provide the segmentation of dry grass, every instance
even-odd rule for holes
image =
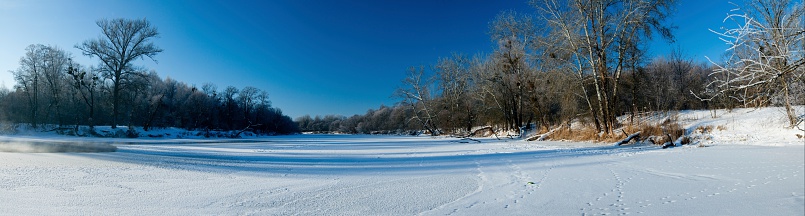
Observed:
[[[673,142],[677,138],[685,135],[685,129],[674,119],[669,119],[659,124],[626,125],[618,129],[612,134],[601,133],[596,130],[594,125],[590,124],[586,124],[578,125],[572,128],[565,127],[555,132],[547,138],[551,140],[588,141],[603,142],[616,142],[624,139],[631,134],[640,131],[640,140],[648,140],[656,144],[662,144],[666,142]],[[688,143],[684,141],[682,143]]]
[[[628,125],[623,129],[629,133],[633,133],[639,131],[641,132],[641,136],[643,140],[647,139],[651,142],[655,144],[662,144],[668,142],[674,142],[676,138],[680,137],[685,135],[685,129],[679,124],[674,121],[669,120],[659,124]],[[683,143],[687,143],[684,140]]]
[[[694,131],[702,134],[708,134],[712,132],[713,131],[713,127],[712,125],[709,125],[705,126],[701,126],[697,127]]]
[[[550,135],[549,140],[559,140],[582,141],[602,141],[602,137],[600,135],[595,129],[596,128],[588,126],[584,126],[580,128],[573,129],[566,127],[556,131]]]
[[[624,128],[627,132],[632,133],[639,131],[641,132],[641,136],[647,137],[650,136],[665,136],[669,134],[673,137],[683,136],[686,130],[682,126],[677,123],[672,123],[668,122],[670,123],[665,123],[657,125],[647,124],[643,125],[639,125],[631,126],[633,125],[628,125]]]

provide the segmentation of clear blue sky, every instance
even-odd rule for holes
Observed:
[[[194,1],[147,0],[123,1],[0,0],[0,82],[10,89],[15,84],[9,71],[16,69],[26,46],[37,43],[55,45],[73,53],[76,60],[85,65],[96,64],[97,60],[85,57],[72,46],[90,38],[96,38],[101,33],[94,21],[103,18],[148,18],[158,29],[162,36],[154,42],[166,51],[156,56],[158,65],[146,59],[135,63],[155,70],[162,77],[168,77],[198,86],[208,82],[215,83],[220,90],[230,85],[240,88],[252,86],[268,91],[273,104],[290,116],[336,114],[347,115],[362,114],[367,110],[382,105],[392,105],[398,100],[390,97],[404,77],[408,67],[434,64],[438,57],[449,56],[452,51],[471,55],[479,52],[490,53],[493,45],[487,34],[488,24],[500,11],[512,9],[522,12],[533,12],[526,0],[408,0],[404,1],[342,0]],[[682,0],[672,22],[679,27],[675,32],[678,42],[674,45],[659,40],[651,45],[650,52],[654,55],[665,55],[672,46],[679,46],[687,56],[703,60],[703,56],[717,57],[726,47],[707,28],[718,29],[726,13],[734,7],[725,1]]]

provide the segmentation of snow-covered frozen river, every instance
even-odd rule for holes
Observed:
[[[592,144],[481,139],[481,143],[449,138],[338,135],[298,135],[255,139],[223,140],[158,140],[138,139],[114,143],[118,151],[103,153],[18,153],[0,152],[0,215],[378,215],[617,215],[634,214],[657,215],[805,215],[805,145],[771,146],[736,145],[717,145],[705,148],[689,147],[662,149],[655,146],[597,146]],[[111,142],[105,139],[76,139],[75,142]],[[6,138],[20,141],[26,138]]]

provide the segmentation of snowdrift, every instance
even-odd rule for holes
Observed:
[[[678,114],[678,120],[686,129],[686,133],[696,142],[707,145],[749,145],[774,146],[805,145],[805,140],[803,137],[805,126],[805,122],[800,123],[798,127],[788,127],[784,109],[780,107],[768,107],[755,109],[750,108],[736,109],[730,111],[726,110],[712,110],[680,111]],[[805,112],[805,107],[799,106],[795,108],[801,113]]]

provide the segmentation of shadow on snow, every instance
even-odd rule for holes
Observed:
[[[337,140],[329,137],[318,137],[322,139],[270,139],[266,142],[228,143],[224,145],[203,143],[189,147],[162,145],[158,146],[130,145],[118,145],[117,153],[105,154],[76,154],[83,157],[175,169],[215,172],[248,172],[256,174],[344,175],[401,174],[415,173],[424,174],[433,174],[474,169],[481,165],[485,167],[506,165],[515,161],[519,163],[531,163],[535,166],[549,166],[550,161],[593,156],[640,152],[659,148],[655,146],[607,146],[564,149],[518,150],[514,152],[498,152],[478,153],[471,150],[463,151],[459,147],[449,148],[442,151],[382,152],[389,149],[416,149],[436,146],[455,145],[456,139],[401,139],[370,136],[368,142],[365,137],[358,136],[354,138],[341,138]],[[590,160],[579,160],[578,162],[564,161],[562,166],[579,166]],[[511,143],[515,145],[540,145],[537,143]],[[281,152],[290,148],[300,152]],[[343,151],[343,153],[326,152],[333,150]],[[476,145],[491,144],[485,141]]]

